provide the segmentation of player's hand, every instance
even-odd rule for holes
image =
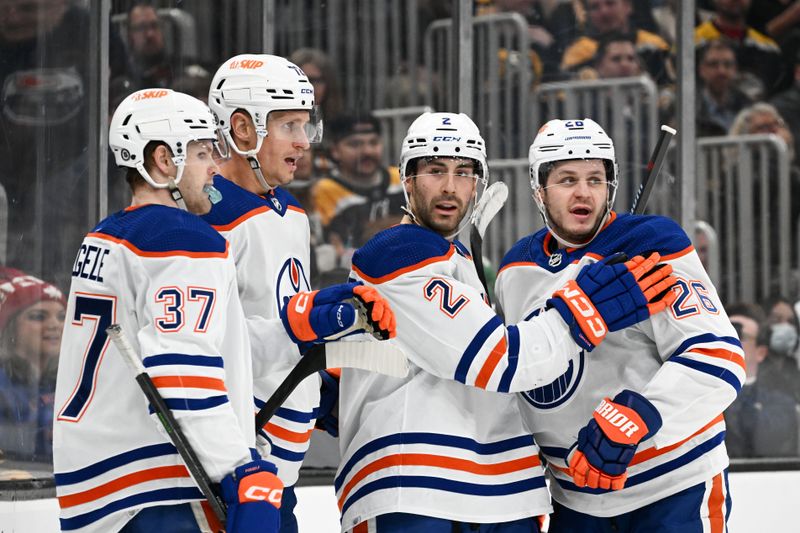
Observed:
[[[374,288],[365,286],[360,283],[346,283],[311,292],[301,292],[288,299],[281,311],[281,317],[285,327],[291,338],[299,345],[310,343],[315,344],[337,339],[348,333],[363,329],[382,339],[395,337],[395,317],[388,303]]]
[[[655,252],[646,258],[639,256],[623,263],[618,261],[621,254],[612,255],[601,261],[583,267],[575,280],[571,280],[553,294],[546,306],[555,308],[569,326],[576,343],[589,352],[601,342],[609,331],[617,331],[647,319],[652,315],[665,309],[674,302],[677,295],[671,289],[678,281],[673,275],[671,265],[659,263],[660,255]]]
[[[276,475],[277,469],[272,463],[259,459],[236,468],[234,472],[223,478],[221,483],[222,495],[228,507],[226,525],[226,533],[246,533],[258,531],[278,533],[280,525],[280,511],[283,489],[283,483]]]
[[[595,410],[592,418],[586,426],[579,431],[578,440],[568,457],[569,472],[577,486],[603,489],[618,490],[623,488],[627,478],[627,468],[634,456],[638,444],[656,433],[662,425],[662,419],[656,408],[643,396],[630,390],[623,390],[612,400],[605,398]]]
[[[396,319],[392,310],[389,304],[378,292],[375,288],[363,285],[359,285],[353,289],[356,304],[359,309],[361,320],[367,331],[380,340],[387,340],[396,336]]]

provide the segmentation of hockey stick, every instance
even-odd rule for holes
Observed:
[[[105,331],[136,375],[135,379],[155,412],[177,450],[189,472],[200,490],[208,501],[212,510],[219,521],[223,526],[226,522],[227,509],[225,502],[215,493],[211,486],[211,481],[207,473],[177,421],[150,377],[122,328],[120,324],[111,324]]]
[[[408,361],[402,350],[391,343],[372,341],[355,341],[351,342],[337,342],[315,345],[306,353],[256,414],[256,434],[266,424],[299,384],[308,377],[327,368],[357,368],[396,377],[405,377],[408,372]]]
[[[471,219],[472,225],[470,233],[470,250],[476,270],[490,305],[491,303],[484,268],[482,251],[483,237],[490,222],[504,205],[508,197],[508,188],[504,182],[495,182],[486,189],[474,210]]]
[[[678,134],[676,130],[663,124],[660,129],[659,137],[647,165],[648,174],[638,189],[633,201],[630,211],[631,214],[642,214],[649,198],[650,193],[656,181],[662,167],[672,137]]]

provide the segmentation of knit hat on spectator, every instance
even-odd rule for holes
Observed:
[[[370,134],[374,133],[380,135],[381,131],[381,125],[378,119],[371,114],[366,112],[352,112],[339,115],[328,121],[325,124],[326,133],[329,133],[334,143],[337,142],[351,135],[365,133]]]
[[[2,333],[12,318],[25,309],[42,301],[57,301],[66,307],[66,301],[62,292],[55,286],[16,269],[5,267],[0,267],[0,333]]]

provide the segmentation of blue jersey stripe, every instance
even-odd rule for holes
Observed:
[[[367,495],[380,490],[402,487],[407,488],[421,488],[432,489],[451,493],[457,495],[496,496],[503,496],[517,494],[546,487],[545,477],[540,475],[532,478],[501,484],[486,485],[425,476],[392,476],[379,479],[366,484],[350,495],[344,503],[342,509],[343,516],[350,506]],[[432,494],[430,498],[435,499],[438,495]]]
[[[388,446],[403,444],[425,444],[458,448],[482,455],[493,455],[534,445],[533,435],[523,435],[489,443],[481,443],[469,438],[442,434],[415,432],[409,432],[384,436],[369,442],[356,451],[340,471],[335,480],[335,487],[337,491],[343,480],[347,478],[354,465],[368,455]]]
[[[281,418],[288,421],[299,423],[309,423],[317,418],[318,412],[318,408],[314,408],[311,412],[307,412],[281,407],[276,412],[274,416]],[[254,403],[258,409],[262,408],[266,402],[254,397]]]
[[[726,431],[722,431],[708,440],[690,450],[686,453],[663,464],[659,465],[639,474],[627,478],[625,488],[631,487],[644,483],[678,469],[688,464],[716,448],[723,443]],[[612,491],[609,489],[594,489],[586,487],[579,488],[569,481],[560,478],[556,478],[560,486],[567,490],[591,494],[601,494]]]
[[[723,380],[733,387],[737,394],[741,390],[742,384],[739,378],[732,372],[728,369],[694,360],[681,356],[673,356],[666,362],[680,364],[693,369],[710,375]]]
[[[547,456],[558,458],[566,461],[567,456],[570,448],[554,447],[550,447],[540,446],[539,448],[542,453]]]
[[[68,518],[60,518],[61,531],[78,529],[86,526],[112,513],[126,509],[137,507],[150,502],[184,500],[203,500],[204,496],[196,487],[179,487],[175,488],[165,488],[132,495],[112,502],[96,510]]]
[[[224,363],[222,357],[216,356],[177,354],[160,354],[143,358],[143,363],[145,367],[150,368],[158,366],[171,365],[186,365],[224,368]]]
[[[54,476],[57,486],[63,486],[85,481],[119,467],[139,460],[168,455],[178,454],[176,449],[171,443],[164,443],[141,447],[115,455],[93,464],[71,472],[56,473]]]
[[[508,350],[507,367],[502,376],[498,387],[498,391],[508,393],[517,368],[520,342],[519,332],[517,326],[507,326],[508,336]]]
[[[228,402],[227,394],[205,398],[200,398],[196,399],[192,398],[165,398],[164,400],[167,406],[172,410],[188,410],[193,411],[209,409],[222,405]],[[150,413],[154,412],[151,406]]]
[[[473,338],[461,358],[455,372],[454,379],[462,383],[466,383],[466,380],[469,369],[478,353],[490,335],[498,328],[503,326],[501,319],[494,315],[478,332]]]
[[[694,345],[698,344],[714,342],[724,342],[740,348],[742,347],[740,342],[737,338],[728,336],[719,336],[709,333],[687,338],[675,351],[670,357],[681,355]]]
[[[269,435],[264,431],[260,429],[259,433],[270,445],[270,455],[288,462],[302,462],[306,452],[295,452],[275,445]]]

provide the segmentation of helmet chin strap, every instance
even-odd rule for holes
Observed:
[[[174,179],[170,177],[168,180],[167,187],[173,199],[181,210],[188,211],[187,207],[180,190],[177,185],[181,180],[184,169],[184,164],[182,163],[177,166],[177,173]]]
[[[260,150],[264,139],[261,135],[257,135],[257,139],[255,148],[247,151],[241,150],[233,139],[230,133],[230,128],[224,132],[226,140],[235,152],[241,156],[246,158],[258,182],[264,190],[265,194],[273,190],[275,187],[269,185],[264,177],[257,155]]]

